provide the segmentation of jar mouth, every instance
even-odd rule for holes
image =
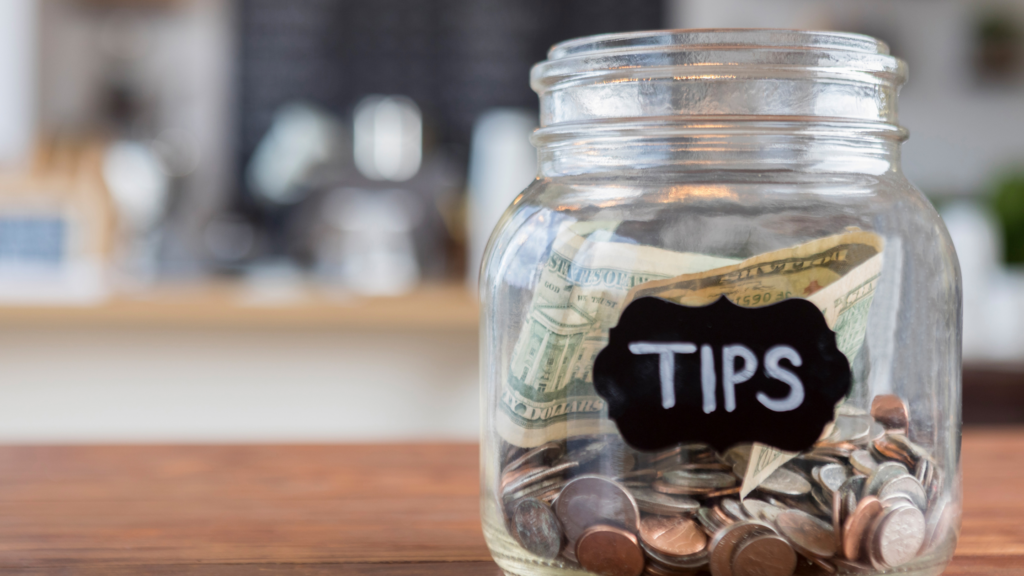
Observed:
[[[675,29],[602,34],[567,40],[554,45],[548,52],[548,60],[557,60],[577,56],[626,51],[633,53],[671,49],[685,49],[698,50],[710,47],[742,49],[761,48],[779,48],[837,50],[870,54],[890,54],[887,44],[875,38],[861,34],[833,31],[813,31],[789,29]]]
[[[706,29],[653,31],[598,35],[566,41],[552,47],[546,60],[535,65],[531,72],[531,85],[541,98],[541,126],[581,121],[676,116],[773,116],[813,117],[896,123],[896,97],[908,74],[905,62],[890,55],[888,45],[869,36],[840,32],[757,29]]]

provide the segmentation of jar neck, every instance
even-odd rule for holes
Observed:
[[[656,118],[634,121],[588,122],[542,128],[535,133],[533,141],[538,150],[538,165],[541,178],[596,173],[658,173],[738,171],[824,173],[853,173],[878,176],[900,171],[899,145],[907,136],[905,129],[884,122],[855,122],[837,120],[778,118],[725,118],[718,116],[705,118]]]

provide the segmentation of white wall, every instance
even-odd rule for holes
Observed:
[[[36,0],[5,0],[0,3],[0,168],[23,165],[27,161],[34,141],[36,125],[36,76],[35,72],[36,58],[36,23],[38,12]]]
[[[1006,169],[1024,165],[1024,87],[988,87],[976,85],[971,72],[971,35],[977,12],[985,4],[963,0],[690,0],[669,0],[670,27],[688,28],[735,27],[765,27],[846,30],[873,34],[891,42],[894,54],[908,61],[911,77],[900,98],[900,122],[911,130],[911,138],[904,146],[903,164],[908,177],[927,193],[939,195],[981,194]],[[1024,2],[1018,0],[999,3],[1021,15],[1024,10]]]

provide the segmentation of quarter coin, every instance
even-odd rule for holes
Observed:
[[[777,517],[775,523],[779,531],[794,547],[798,551],[806,556],[827,559],[835,555],[836,551],[835,540],[831,526],[812,516],[798,510],[786,510]]]
[[[913,559],[921,548],[924,541],[925,531],[925,520],[921,511],[915,507],[907,506],[897,507],[886,513],[877,523],[874,533],[873,544],[875,553],[872,559],[879,561],[875,568],[884,569],[890,567],[897,567]]]
[[[616,482],[600,476],[580,476],[567,483],[555,502],[554,510],[567,538],[578,543],[580,536],[591,526],[601,524],[618,526],[634,534],[639,528],[639,513],[636,502],[627,490]]]
[[[586,570],[605,576],[640,576],[644,568],[644,556],[635,535],[615,526],[603,525],[595,525],[581,534],[576,546],[576,556],[579,563]]]
[[[558,556],[562,546],[562,532],[561,527],[555,515],[547,505],[536,499],[521,500],[516,506],[512,516],[514,534],[519,542],[526,550],[543,558],[552,559]]]
[[[919,509],[924,510],[926,507],[926,495],[925,490],[919,481],[914,477],[908,474],[896,477],[890,480],[879,490],[878,495],[879,499],[886,500],[891,497],[898,496],[903,496],[907,498]]]

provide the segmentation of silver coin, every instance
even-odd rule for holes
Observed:
[[[798,552],[806,556],[823,559],[833,558],[837,550],[835,537],[831,526],[813,516],[797,510],[786,510],[777,517],[775,524],[779,531],[794,547]]]
[[[532,449],[520,456],[505,467],[503,472],[507,473],[518,469],[526,464],[540,464],[553,461],[562,455],[564,449],[561,443],[549,442]]]
[[[776,470],[758,486],[758,488],[771,494],[779,496],[802,496],[808,494],[811,489],[810,483],[803,477],[797,473],[785,468],[780,468]]]
[[[717,489],[728,488],[736,485],[738,479],[732,474],[727,472],[687,470],[683,469],[675,468],[663,472],[661,479],[670,484],[683,487],[702,489]]]
[[[838,495],[842,501],[844,517],[852,514],[861,498],[864,494],[864,490],[867,482],[867,477],[863,476],[851,476],[840,488]]]
[[[559,465],[540,469],[509,482],[502,490],[503,496],[506,497],[529,486],[554,477],[559,476],[565,472],[574,468],[578,465],[574,462],[566,462]]]
[[[784,509],[775,505],[753,498],[745,498],[742,503],[744,510],[751,519],[765,521],[773,524],[776,518]]]
[[[520,500],[526,498],[540,498],[541,495],[553,490],[560,490],[565,484],[565,480],[559,477],[557,478],[551,478],[527,485],[521,489],[514,492],[507,492],[503,497],[505,502],[514,505]]]
[[[613,446],[612,439],[605,437],[597,437],[585,443],[574,443],[556,464],[560,464],[570,461],[577,463],[578,466],[584,466],[589,464],[603,455]]]
[[[516,538],[524,548],[534,554],[543,558],[550,559],[556,558],[561,550],[563,536],[561,526],[552,510],[544,503],[535,499],[527,499],[519,502],[516,506],[512,515],[513,533]]]
[[[844,442],[856,443],[865,441],[870,436],[871,428],[874,421],[869,415],[863,414],[840,414],[835,417],[832,430],[824,440],[824,442],[832,444]]]
[[[712,508],[702,507],[695,514],[698,521],[705,529],[708,534],[715,534],[727,526],[726,522],[716,514]]]
[[[588,475],[578,477],[567,483],[556,500],[554,506],[555,513],[568,539],[575,542],[588,528],[598,524],[609,524],[636,533],[639,527],[639,510],[633,496],[621,485],[605,477]]]
[[[868,450],[857,450],[852,452],[849,458],[850,464],[854,470],[864,475],[869,475],[874,472],[878,465],[874,458]]]
[[[906,466],[901,463],[889,461],[881,463],[873,473],[868,478],[863,495],[877,495],[882,486],[887,482],[895,477],[909,474]]]
[[[925,490],[918,480],[910,474],[896,477],[886,482],[878,492],[879,499],[884,501],[891,497],[897,496],[901,496],[905,497],[911,501],[913,505],[922,510],[926,508],[927,499]]]
[[[694,514],[700,507],[699,502],[686,496],[665,494],[654,490],[649,487],[629,489],[635,500],[640,511],[660,515],[685,515]]]
[[[814,469],[814,477],[822,486],[832,492],[837,491],[842,484],[846,481],[849,475],[845,467],[840,464],[830,464],[818,467]]]
[[[875,567],[881,570],[902,565],[916,557],[924,542],[926,526],[924,516],[919,509],[909,506],[899,506],[886,513],[877,521],[872,540],[873,548],[871,558]]]
[[[817,506],[818,510],[815,511],[815,515],[823,515],[831,518],[833,505],[834,493],[819,486],[815,486],[811,491],[812,499]]]
[[[751,519],[743,508],[739,500],[732,498],[724,498],[719,504],[720,509],[733,521],[738,521],[749,520]]]
[[[751,537],[762,535],[769,535],[778,534],[773,527],[761,522],[747,521],[733,524],[717,532],[712,539],[708,546],[710,557],[710,570],[713,576],[733,576],[732,567],[732,561],[734,553],[739,544]]]

